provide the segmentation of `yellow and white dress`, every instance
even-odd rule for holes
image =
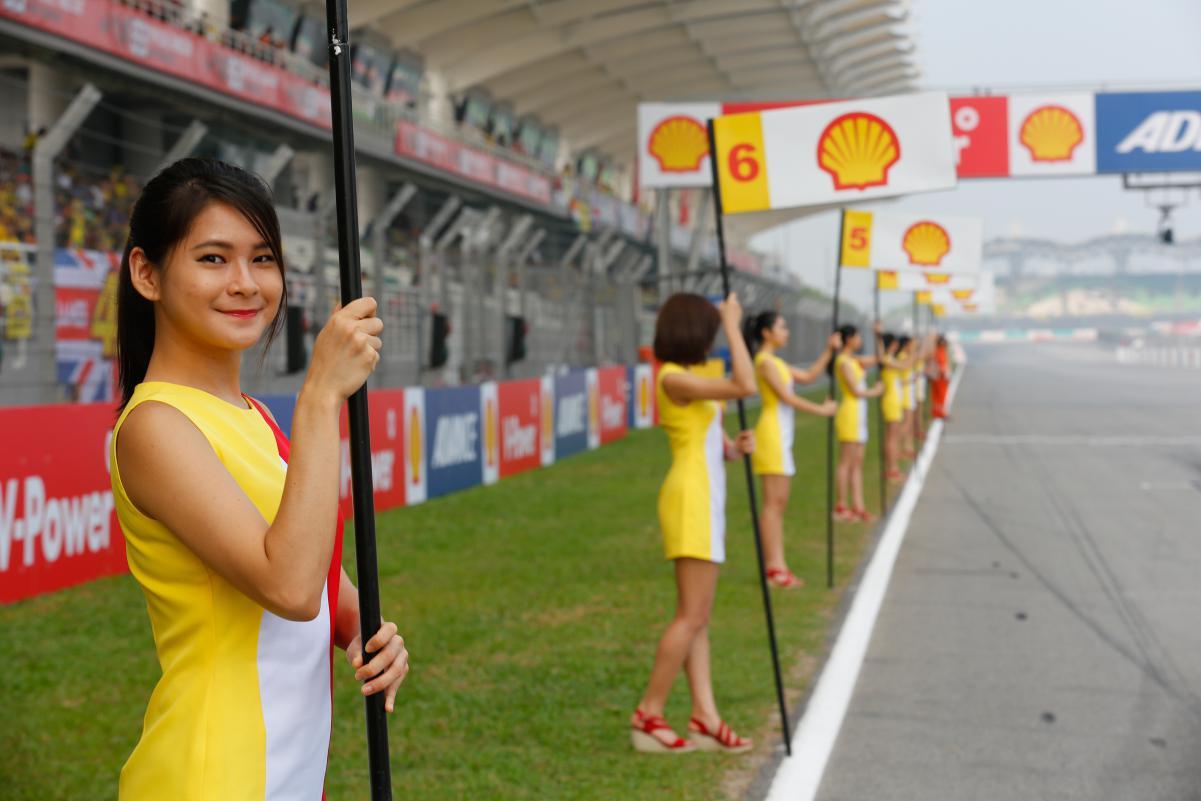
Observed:
[[[915,373],[915,408],[923,404],[926,398],[926,380],[925,363],[924,359],[919,359],[916,364]]]
[[[794,409],[782,401],[762,375],[763,369],[776,370],[781,381],[790,386],[793,382],[791,372],[784,360],[774,355],[759,353],[754,358],[759,393],[762,400],[762,406],[755,430],[755,449],[752,454],[752,466],[755,474],[793,476],[795,472],[793,453],[794,429]]]
[[[660,368],[656,390],[660,424],[667,435],[673,460],[658,496],[658,512],[666,559],[688,557],[720,563],[724,562],[725,504],[726,484],[721,404],[712,400],[692,401],[683,407],[669,399],[663,389],[663,380],[667,375],[694,371],[673,363],[664,363]]]
[[[138,510],[124,490],[115,445],[128,413],[146,401],[157,401],[178,409],[203,433],[224,465],[267,522],[273,521],[282,497],[286,470],[286,442],[256,408],[235,406],[199,389],[163,382],[140,383],[115,427],[110,448],[111,481],[118,518],[125,535],[129,565],[146,599],[161,675],[148,703],[142,736],[122,770],[119,785],[120,801],[251,801],[321,801],[331,730],[331,597],[328,582],[318,617],[308,622],[289,621],[270,613],[214,572],[166,527]]]
[[[916,409],[914,386],[914,368],[910,367],[901,371],[903,388],[902,405],[903,410],[910,411]]]
[[[893,367],[884,366],[881,371],[881,380],[884,386],[884,393],[881,399],[881,410],[885,423],[899,423],[902,419],[902,402],[903,398],[901,370]]]
[[[844,365],[848,366],[854,377],[853,384],[860,392],[865,391],[865,370],[858,360],[848,355],[840,354],[835,361],[835,368],[839,390],[839,402],[835,417],[835,425],[838,441],[849,443],[866,443],[868,439],[868,408],[867,399],[859,397],[852,393],[844,373]]]

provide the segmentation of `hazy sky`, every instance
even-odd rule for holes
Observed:
[[[1201,0],[912,0],[913,34],[917,42],[922,87],[968,93],[979,86],[999,92],[1042,89],[1201,88]],[[1015,234],[1076,241],[1115,231],[1154,232],[1159,212],[1147,206],[1143,194],[1123,191],[1120,177],[1108,177],[967,181],[952,191],[911,196],[891,205],[909,210],[951,213],[984,217],[986,238]],[[755,239],[756,247],[781,254],[806,282],[828,290],[832,283],[833,240],[837,234],[834,214],[805,219]],[[1187,206],[1174,213],[1177,239],[1201,236],[1201,196],[1194,189]],[[845,286],[854,302],[865,302],[869,282],[853,275]]]

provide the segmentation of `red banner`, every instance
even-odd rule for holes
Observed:
[[[397,129],[395,149],[398,154],[427,164],[469,180],[542,203],[549,204],[552,198],[550,181],[544,176],[517,164],[510,163],[414,124],[402,121],[397,123]]]
[[[1005,177],[1009,175],[1008,131],[1007,124],[1007,98],[1003,96],[987,97],[952,97],[950,101],[954,145],[958,153],[957,172],[960,177]]]
[[[501,453],[500,474],[502,478],[539,467],[541,463],[540,417],[541,407],[541,381],[536,379],[502,382],[497,385],[500,417],[500,449]]]
[[[405,462],[404,389],[381,389],[368,392],[369,424],[371,439],[371,458],[374,502],[376,511],[383,511],[405,505]],[[341,415],[341,465],[339,490],[340,506],[347,521],[353,517],[351,494],[351,469],[349,443],[347,405],[343,405]]]
[[[630,395],[627,383],[627,368],[623,366],[601,368],[597,369],[597,384],[599,392],[599,407],[598,412],[600,428],[600,443],[603,445],[625,436],[628,429],[628,412],[627,405]]]
[[[108,445],[115,420],[115,409],[107,404],[59,405],[0,409],[0,520],[0,603],[7,603],[127,570],[124,541],[116,519],[108,469]]]

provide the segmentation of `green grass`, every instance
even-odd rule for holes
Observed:
[[[633,754],[626,723],[647,678],[658,636],[673,610],[674,588],[669,564],[662,557],[654,501],[669,458],[662,432],[644,431],[556,466],[378,517],[380,567],[384,612],[399,623],[411,651],[412,669],[390,724],[394,787],[397,799],[717,799],[741,792],[756,760],[703,754],[667,759]],[[118,772],[140,733],[142,714],[158,672],[142,597],[131,576],[120,576],[0,609],[0,695],[4,707],[0,733],[0,796],[11,801],[79,801],[115,798]],[[839,526],[836,593],[825,590],[825,422],[797,416],[797,475],[786,522],[790,566],[808,582],[803,590],[772,593],[792,702],[805,691],[839,597],[866,546],[867,526]],[[711,630],[716,690],[723,714],[737,730],[755,737],[760,758],[779,734],[742,466],[730,466],[728,559],[720,581]],[[365,739],[357,684],[338,655],[334,739],[327,786],[330,800],[367,798]],[[668,710],[669,721],[682,728],[687,721],[687,689],[681,677]],[[870,506],[878,504],[874,443],[865,472]]]

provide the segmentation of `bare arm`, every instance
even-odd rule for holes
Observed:
[[[872,387],[866,390],[860,390],[855,382],[855,377],[849,364],[843,363],[841,369],[843,378],[850,394],[857,398],[872,398],[880,396],[883,392],[884,387],[881,383],[877,383]]]
[[[836,405],[831,399],[821,404],[815,403],[801,396],[796,395],[792,388],[790,382],[784,381],[770,363],[766,361],[760,365],[759,370],[765,381],[781,402],[797,410],[815,415],[828,416],[832,415],[836,409]]]
[[[813,363],[807,369],[801,369],[790,365],[789,369],[794,380],[802,384],[808,384],[817,380],[825,371],[835,351],[841,344],[841,337],[835,333],[830,336],[825,349]]]
[[[344,399],[362,384],[378,361],[380,321],[374,317],[375,302],[364,298],[335,313],[319,335],[310,369],[296,403],[291,454],[280,504],[270,525],[224,466],[205,437],[182,412],[164,403],[146,402],[129,413],[120,431],[116,448],[124,486],[135,506],[164,525],[211,569],[260,605],[286,619],[307,620],[318,615],[333,549],[340,459],[338,414]]]
[[[665,394],[674,402],[680,405],[696,400],[730,400],[744,398],[754,394],[757,388],[754,373],[754,368],[740,330],[741,310],[734,292],[720,307],[723,329],[730,347],[732,366],[731,376],[718,378],[698,376],[690,373],[671,373],[663,377],[662,383]]]

